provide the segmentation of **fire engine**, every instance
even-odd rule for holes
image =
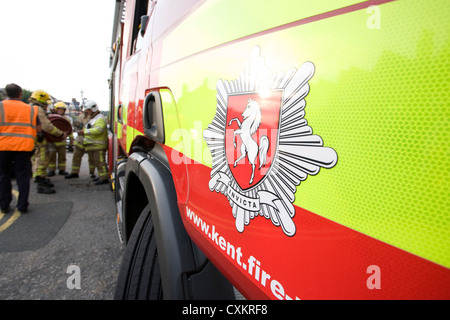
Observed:
[[[109,162],[117,210],[117,226],[120,239],[126,246],[116,290],[116,299],[233,299],[237,290],[247,299],[450,299],[449,132],[450,21],[448,1],[344,0],[335,1],[183,0],[117,0],[112,39],[110,86],[110,127]]]

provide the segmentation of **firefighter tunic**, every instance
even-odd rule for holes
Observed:
[[[98,114],[94,114],[90,121],[86,125],[84,131],[84,138],[83,143],[86,150],[91,158],[94,162],[94,164],[98,171],[99,177],[102,181],[108,179],[108,171],[105,157],[108,144],[107,126],[105,117],[100,113],[96,113]]]
[[[37,151],[35,155],[35,162],[36,171],[34,176],[37,177],[45,178],[47,174],[46,170],[50,162],[51,151],[54,149],[54,144],[47,141],[44,137],[40,142],[39,139],[36,143]],[[64,133],[51,123],[51,122],[47,117],[45,110],[39,106],[38,111],[38,116],[41,123],[42,131],[49,133],[56,136],[62,136]]]

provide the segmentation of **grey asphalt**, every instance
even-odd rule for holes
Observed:
[[[87,155],[84,155],[80,178],[67,180],[62,176],[51,177],[57,192],[51,195],[44,195],[36,193],[36,183],[31,185],[29,212],[19,216],[16,220],[12,219],[14,212],[4,215],[0,221],[0,300],[107,300],[112,299],[123,252],[123,248],[118,239],[115,222],[116,211],[113,195],[109,185],[95,186],[89,176],[87,165]],[[67,167],[70,172],[72,154],[68,153]],[[79,282],[79,289],[72,284]],[[73,266],[78,270],[80,272],[75,272]],[[16,183],[12,186],[17,189]],[[14,199],[11,207],[15,205]],[[14,222],[7,226],[10,221]]]

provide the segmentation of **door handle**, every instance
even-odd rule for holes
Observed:
[[[157,142],[161,143],[165,143],[164,127],[164,123],[161,98],[159,91],[151,91],[146,97],[144,101],[143,112],[143,121],[144,135]]]

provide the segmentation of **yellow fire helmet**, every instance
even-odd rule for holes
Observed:
[[[34,99],[38,102],[43,104],[46,105],[48,104],[48,100],[50,100],[50,97],[48,93],[43,90],[39,90],[41,89],[37,90],[36,90],[31,94],[30,99]]]
[[[57,102],[54,106],[55,109],[62,108],[66,110],[67,108],[67,106],[64,102],[60,101],[61,102]]]

